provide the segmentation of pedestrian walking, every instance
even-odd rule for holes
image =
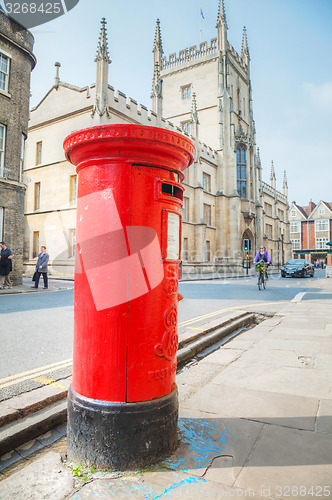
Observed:
[[[46,248],[45,246],[41,246],[41,251],[38,255],[37,263],[36,264],[36,272],[35,285],[31,287],[34,288],[38,288],[40,276],[43,275],[44,289],[48,289],[48,275],[47,277],[48,269],[48,264],[49,256],[47,252],[46,254]]]
[[[13,287],[9,277],[9,274],[12,270],[12,259],[13,255],[11,250],[6,245],[3,240],[0,244],[1,249],[0,256],[0,289],[3,289],[5,284],[10,288]]]

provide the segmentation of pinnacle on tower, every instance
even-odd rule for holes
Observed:
[[[225,11],[224,0],[220,0],[219,3],[218,13],[217,20],[217,26],[215,27],[218,27],[223,24],[225,25],[226,29],[228,29],[226,15]]]
[[[283,188],[283,192],[286,197],[288,197],[288,186],[286,174],[286,170],[284,171]]]
[[[198,116],[197,107],[196,96],[195,92],[193,92],[192,97],[192,106],[191,113],[193,122],[199,123],[198,122]]]
[[[92,112],[92,116],[98,116],[102,117],[105,113],[109,119],[110,115],[108,105],[108,66],[111,62],[108,53],[106,26],[106,22],[105,18],[102,18],[101,25],[101,29],[95,62],[96,62],[96,90],[95,103]]]
[[[160,72],[159,63],[157,62],[155,62],[153,77],[152,86],[152,91],[151,98],[156,97],[161,97],[161,83],[162,81],[160,76]]]
[[[274,165],[273,161],[272,159],[271,166],[271,172],[270,177],[271,181],[274,180],[276,180]]]
[[[248,46],[247,33],[246,28],[244,25],[243,32],[242,44],[241,57],[242,57],[245,55],[249,56],[249,50]]]
[[[107,38],[106,27],[106,22],[105,18],[102,18],[101,25],[102,23],[101,29],[97,51],[97,56],[96,54],[95,62],[102,61],[106,61],[109,65],[112,61],[109,59],[108,50]]]
[[[283,187],[286,188],[288,187],[286,172],[286,169],[284,172]]]
[[[163,54],[162,40],[161,35],[160,25],[160,21],[161,20],[157,19],[156,26],[154,43],[153,50],[153,52],[159,50],[160,54]]]

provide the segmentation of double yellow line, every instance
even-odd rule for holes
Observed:
[[[69,359],[54,363],[37,368],[1,379],[0,380],[0,389],[1,389],[29,380],[33,379],[56,370],[61,369],[68,367],[72,365],[72,358],[67,358]]]
[[[68,367],[72,365],[73,359],[69,357],[68,359],[58,362],[47,365],[1,379],[0,380],[0,390],[4,388],[9,387],[14,385],[25,381],[34,379],[51,372]],[[224,313],[232,310],[236,310],[240,313],[246,312],[238,306],[233,306],[216,311],[190,319],[182,322],[178,324],[179,327],[184,326],[188,326],[203,320],[215,317]],[[245,305],[245,308],[256,306],[262,306],[262,303],[251,304]],[[263,305],[274,304],[274,302],[267,302]],[[278,302],[278,304],[283,303],[284,302]],[[284,301],[287,303],[289,301]]]
[[[225,312],[232,310],[238,310],[239,313],[243,313],[246,312],[239,308],[239,306],[235,306],[233,307],[225,308],[221,310],[212,312],[205,315],[199,316],[198,317],[187,320],[178,324],[178,326],[187,326],[205,319],[214,318],[212,317],[217,316]]]

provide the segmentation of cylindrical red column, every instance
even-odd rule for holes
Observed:
[[[98,466],[121,469],[153,462],[170,453],[176,447],[178,406],[175,380],[176,368],[178,280],[181,244],[182,171],[192,163],[195,151],[193,144],[182,135],[159,128],[120,124],[99,126],[75,132],[65,139],[64,146],[67,159],[77,166],[78,180],[74,313],[74,347],[73,380],[69,395],[68,418],[68,453],[73,459]]]

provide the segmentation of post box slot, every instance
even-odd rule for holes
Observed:
[[[182,189],[172,184],[164,183],[161,184],[162,192],[162,193],[172,196],[182,201],[183,199],[183,193]]]

